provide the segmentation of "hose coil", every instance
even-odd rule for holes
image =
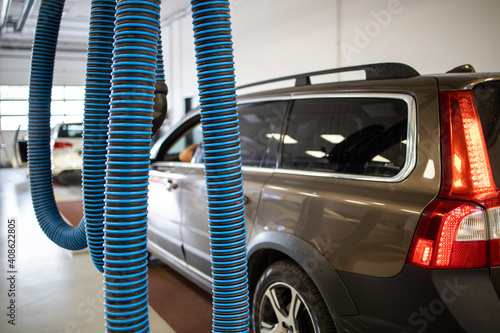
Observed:
[[[105,201],[104,270],[106,326],[109,332],[149,332],[147,285],[147,200],[154,100],[156,79],[160,8],[159,1],[153,0],[118,0],[116,8],[115,33],[112,72],[107,162]],[[123,318],[125,312],[128,318]]]
[[[64,0],[42,0],[36,30],[31,69],[29,105],[29,159],[30,183],[34,209],[41,228],[56,244],[71,250],[78,250],[87,247],[87,233],[90,250],[95,266],[105,274],[105,303],[106,325],[108,332],[149,332],[147,291],[147,191],[149,172],[149,158],[155,92],[166,112],[166,89],[161,53],[157,54],[159,40],[159,1],[145,1],[123,0],[116,4],[115,0],[92,0],[86,83],[83,144],[83,183],[85,217],[76,229],[68,225],[61,216],[56,206],[52,185],[50,154],[50,107],[55,53]],[[165,113],[158,107],[158,113]]]
[[[249,332],[249,300],[244,203],[239,133],[230,16],[229,1],[213,1],[191,0],[200,104],[208,204],[210,243],[212,262],[213,294],[213,332]]]
[[[71,250],[79,250],[87,247],[86,228],[84,221],[76,227],[72,227],[65,222],[56,206],[52,183],[50,137],[51,132],[50,125],[50,112],[54,62],[61,18],[65,0],[43,0],[40,5],[32,54],[29,91],[28,154],[28,163],[32,201],[36,217],[42,230],[50,239],[63,248]]]
[[[87,237],[90,254],[95,266],[99,271],[103,273],[104,243],[104,207],[107,143],[109,108],[111,84],[111,75],[113,44],[115,12],[116,0],[92,0],[91,5],[89,37],[88,45],[85,92],[83,146],[83,161],[82,184],[85,220],[87,228]]]
[[[166,94],[166,86],[162,87],[163,69],[159,32],[159,0],[119,0],[114,9],[114,0],[93,0],[86,80],[83,183],[86,218],[75,228],[67,225],[56,208],[52,185],[50,154],[50,108],[55,50],[64,0],[42,0],[33,50],[30,84],[29,158],[30,182],[35,213],[44,232],[59,245],[72,250],[84,248],[87,244],[86,229],[92,257],[96,267],[104,272],[106,328],[108,332],[149,332],[147,284],[147,200],[151,141],[155,95]],[[230,16],[229,1],[212,1],[192,0],[192,7],[203,137],[210,231],[213,285],[213,332],[249,332],[249,301],[244,203]]]

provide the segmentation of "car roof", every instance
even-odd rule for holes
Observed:
[[[428,84],[430,77],[438,81],[441,90],[467,89],[481,82],[488,80],[500,80],[500,72],[476,73],[473,67],[469,65],[464,65],[457,67],[446,73],[421,75],[410,66],[399,63],[381,63],[339,68],[321,71],[297,74],[258,82],[237,87],[241,99],[251,99],[269,96],[284,95],[332,91],[374,91],[391,89],[392,90],[404,89],[405,86],[409,87]],[[311,78],[329,74],[338,74],[364,70],[367,79],[361,80],[330,82],[332,83],[311,84]],[[271,84],[290,82],[295,79],[295,85],[284,88],[272,89],[264,89]],[[248,93],[244,93],[249,89],[255,90]],[[257,88],[263,88],[256,91]]]

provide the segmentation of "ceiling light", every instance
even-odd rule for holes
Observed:
[[[313,157],[318,158],[322,158],[326,157],[326,153],[321,151],[306,150],[305,153]]]
[[[380,162],[387,163],[391,162],[391,161],[384,157],[380,155],[375,156],[372,160],[374,162]]]
[[[345,140],[345,138],[343,135],[337,134],[322,134],[321,137],[325,140],[334,144],[337,144]]]
[[[288,135],[285,135],[284,140],[284,144],[296,144],[298,141],[294,139]],[[279,141],[281,136],[279,133],[269,133],[265,135],[267,138],[271,138],[275,139]]]

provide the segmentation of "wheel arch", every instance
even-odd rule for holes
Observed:
[[[359,314],[346,287],[338,274],[325,257],[315,248],[310,244],[297,236],[287,233],[275,231],[262,232],[251,238],[248,247],[248,258],[249,280],[251,295],[253,296],[255,285],[263,271],[270,265],[275,262],[282,260],[291,260],[304,270],[313,281],[320,292],[333,318],[341,316],[351,316]]]

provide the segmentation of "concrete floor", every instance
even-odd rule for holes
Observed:
[[[82,251],[75,253],[62,249],[50,241],[43,233],[39,227],[34,214],[29,193],[29,186],[25,171],[21,169],[0,169],[0,309],[0,332],[5,333],[15,332],[60,333],[89,333],[104,332],[103,277],[95,268],[87,251]],[[15,219],[16,249],[14,268],[9,267],[7,247],[8,223],[10,219]],[[151,332],[175,332],[150,306],[149,316]],[[11,302],[15,305],[15,315],[12,319],[7,316]],[[209,330],[208,326],[200,332]]]

